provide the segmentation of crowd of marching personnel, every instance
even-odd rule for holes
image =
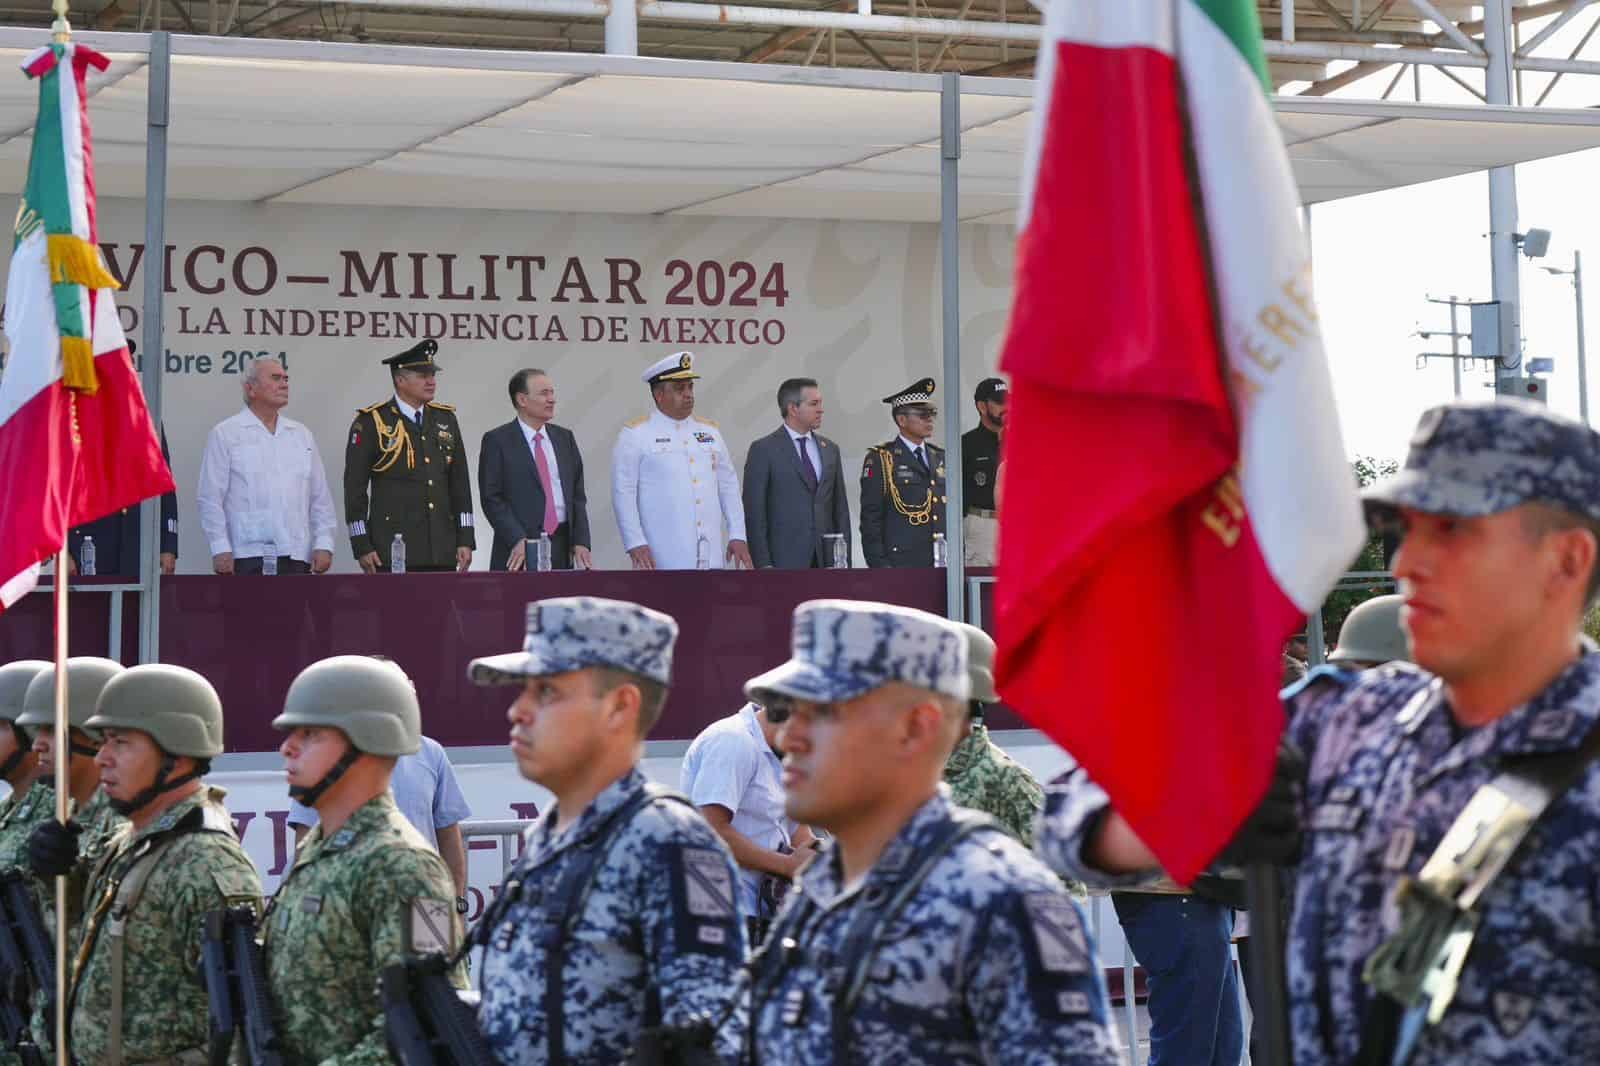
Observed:
[[[68,780],[38,777],[51,763],[55,670],[37,662],[0,667],[0,772],[14,787],[0,814],[0,868],[26,871],[41,902],[58,876],[69,886],[69,998],[1,972],[6,1011],[7,1056],[37,1061],[55,1011],[66,1011],[71,1057],[82,1066],[243,1061],[281,1064],[440,1063],[1114,1064],[1120,1060],[1088,927],[1063,878],[1126,889],[1161,879],[1152,855],[1098,787],[1080,772],[1049,791],[1031,851],[993,819],[956,804],[940,781],[988,675],[987,654],[958,623],[888,604],[819,599],[794,610],[792,658],[745,685],[776,728],[785,814],[823,837],[758,945],[751,943],[735,864],[723,838],[687,799],[645,781],[637,760],[671,685],[676,621],[637,604],[576,596],[530,603],[522,650],[471,661],[471,681],[508,688],[511,751],[521,774],[554,793],[495,902],[465,930],[448,870],[396,809],[389,787],[395,759],[418,750],[421,723],[414,689],[395,663],[355,655],[310,664],[288,689],[278,727],[290,793],[320,816],[270,901],[204,774],[223,746],[223,709],[206,679],[181,667],[68,661]],[[1356,673],[1335,663],[1285,691],[1286,730],[1271,787],[1215,866],[1272,862],[1287,869],[1289,1027],[1298,1066],[1590,1063],[1600,1054],[1600,664],[1580,641],[1580,620],[1600,581],[1600,435],[1537,407],[1508,403],[1438,407],[1422,417],[1402,472],[1367,492],[1369,519],[1404,534],[1394,561],[1411,659]],[[76,813],[65,826],[54,819],[54,788],[68,788]]]

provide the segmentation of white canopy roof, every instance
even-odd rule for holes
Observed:
[[[543,211],[936,221],[939,207],[939,77],[931,75],[618,57],[179,36],[173,39],[168,189],[170,198],[418,207],[477,207]],[[1286,98],[1274,102],[1305,201],[1314,203],[1600,146],[1600,112]],[[1006,222],[1014,215],[1033,84],[1022,79],[962,78],[960,215],[967,220]],[[111,69],[91,79],[99,191],[107,197],[144,195],[148,39],[145,35],[81,33],[78,38],[112,57]],[[24,179],[36,91],[20,73],[0,80],[0,192],[19,193]],[[13,63],[45,40],[38,31],[0,30],[0,56]]]

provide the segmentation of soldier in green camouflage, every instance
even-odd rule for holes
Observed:
[[[69,1024],[71,1052],[80,1066],[121,1066],[126,1063],[203,1066],[206,1059],[208,1001],[198,973],[206,913],[227,907],[261,907],[261,884],[255,868],[238,841],[220,789],[205,787],[200,779],[223,748],[222,707],[213,687],[200,675],[180,667],[154,664],[132,667],[107,685],[87,726],[105,736],[97,760],[108,805],[128,819],[112,836],[90,874],[87,907],[72,972]]]
[[[69,808],[75,813],[65,827],[55,820],[54,734],[55,671],[42,671],[29,685],[17,724],[33,731],[33,749],[39,757],[42,784],[48,786],[49,815],[33,828],[28,844],[29,865],[39,878],[37,890],[46,928],[54,935],[54,871],[63,870],[68,878],[69,931],[75,932],[82,912],[82,900],[89,870],[125,819],[113,809],[99,788],[99,769],[94,761],[102,738],[98,730],[87,725],[102,690],[125,669],[113,660],[91,657],[72,657],[67,660],[69,744],[68,775]]]
[[[54,669],[41,670],[29,683],[16,724],[30,731],[42,775],[34,789],[43,812],[29,833],[26,863],[36,877],[34,888],[44,927],[52,941],[56,935],[55,874],[62,871],[67,878],[68,952],[70,957],[75,944],[88,870],[122,820],[99,790],[99,770],[94,761],[101,738],[98,730],[87,725],[102,690],[125,669],[115,661],[94,657],[72,657],[67,660],[68,777],[66,783],[71,820],[64,826],[55,819],[56,794],[54,733],[56,682]],[[55,1034],[45,1009],[54,990],[41,990],[34,1004],[32,1026],[35,1042],[47,1053],[55,1047]]]
[[[955,803],[985,812],[995,818],[1025,845],[1031,845],[1035,820],[1043,805],[1043,789],[1031,773],[993,743],[983,722],[984,706],[997,700],[992,670],[995,648],[993,640],[975,625],[960,625],[967,639],[971,688],[970,704],[971,727],[947,760],[943,775]]]
[[[47,786],[34,787],[42,772],[38,757],[32,750],[28,728],[17,724],[28,684],[41,672],[53,669],[50,663],[38,660],[22,660],[0,666],[0,718],[5,724],[0,730],[0,777],[11,787],[10,795],[0,803],[0,871],[25,866],[28,836],[35,825],[52,814],[54,792]]]
[[[265,965],[286,1066],[388,1066],[378,983],[382,969],[412,954],[453,951],[460,938],[454,888],[447,866],[398,810],[388,789],[395,759],[420,748],[420,713],[410,681],[395,664],[362,656],[340,656],[316,662],[298,675],[273,726],[289,734],[282,746],[291,796],[318,812],[319,824],[306,836],[263,921]]]

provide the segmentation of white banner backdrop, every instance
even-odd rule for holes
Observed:
[[[941,378],[938,227],[913,224],[346,208],[177,201],[169,204],[166,255],[145,253],[143,202],[112,200],[101,204],[100,234],[109,264],[127,285],[118,302],[125,327],[141,343],[144,272],[166,260],[163,410],[179,490],[182,573],[209,572],[209,554],[193,506],[200,456],[208,429],[239,408],[241,369],[260,354],[286,358],[292,379],[289,414],[314,432],[340,510],[335,569],[353,572],[340,492],[345,444],[355,411],[391,395],[383,359],[430,335],[439,340],[440,400],[456,405],[474,475],[481,434],[513,417],[505,386],[512,372],[528,365],[548,370],[558,390],[557,422],[574,430],[583,454],[596,566],[626,566],[610,500],[609,457],[620,426],[652,408],[639,371],[665,354],[687,348],[699,357],[698,414],[720,423],[739,468],[751,441],[777,427],[776,387],[790,375],[819,379],[827,410],[823,431],[843,449],[853,514],[859,509],[854,482],[866,447],[892,437],[893,425],[880,399],[923,374]],[[971,391],[996,365],[1009,295],[1013,236],[1005,227],[969,226],[962,229],[963,383],[954,391],[940,380],[940,413],[975,425]],[[479,509],[476,568],[486,568],[491,534]]]

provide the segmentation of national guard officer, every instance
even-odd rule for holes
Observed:
[[[746,683],[747,699],[790,712],[779,734],[789,817],[830,830],[832,840],[798,878],[772,928],[751,982],[752,1062],[798,1066],[844,1066],[848,1063],[1031,1064],[1111,1066],[1120,1060],[1109,1029],[1105,993],[1083,916],[1058,879],[990,818],[955,806],[939,784],[941,769],[966,724],[970,687],[965,639],[956,624],[923,612],[877,603],[818,599],[795,608],[792,660]]]
[[[413,954],[453,953],[459,924],[452,881],[443,860],[399,812],[389,788],[395,759],[420,750],[420,712],[411,682],[396,664],[364,656],[336,656],[312,664],[296,676],[273,727],[289,734],[282,745],[291,797],[316,810],[320,821],[305,837],[263,920],[263,954],[278,1036],[283,1044],[285,1066],[335,1062],[348,1066],[388,1063],[377,982],[383,969]],[[451,977],[464,988],[465,978],[458,970]]]
[[[521,686],[510,709],[511,749],[522,775],[552,790],[556,801],[526,833],[526,847],[494,907],[477,926],[486,943],[480,1025],[501,1066],[606,1066],[629,1061],[636,1047],[687,1042],[709,1056],[712,1028],[725,1059],[736,1053],[737,1035],[726,1023],[744,953],[743,923],[737,906],[735,869],[729,851],[687,800],[648,784],[637,766],[643,739],[658,719],[671,681],[671,659],[678,628],[673,618],[630,602],[574,596],[530,603],[523,651],[474,660],[468,674],[477,683]]]
[[[407,571],[464,571],[469,567],[475,546],[474,517],[465,442],[452,405],[435,402],[437,342],[430,339],[381,361],[390,368],[395,395],[359,411],[352,425],[346,450],[344,480],[345,510],[353,551],[364,572],[373,573],[392,569],[391,549],[397,533],[404,541]]]
[[[1404,535],[1392,565],[1404,599],[1402,619],[1416,666],[1397,662],[1358,674],[1345,686],[1309,682],[1287,694],[1288,740],[1266,800],[1223,854],[1229,861],[1297,860],[1288,949],[1290,1024],[1296,1066],[1375,1062],[1431,1066],[1518,1066],[1591,1061],[1600,1042],[1600,910],[1594,883],[1600,864],[1600,731],[1600,655],[1583,653],[1579,622],[1600,581],[1600,434],[1534,404],[1504,402],[1439,406],[1423,414],[1400,474],[1367,490],[1369,515],[1380,528],[1396,522]],[[1155,863],[1099,789],[1081,777],[1049,795],[1038,846],[1054,865],[1100,885],[1124,883]]]
[[[54,778],[54,709],[56,687],[54,669],[42,671],[30,682],[17,724],[33,731],[33,747],[40,761],[44,800],[51,812],[31,832],[28,848],[30,868],[44,881],[37,887],[46,927],[55,930],[54,876],[67,876],[69,925],[75,930],[78,925],[87,875],[125,821],[99,786],[99,768],[95,761],[103,735],[90,723],[100,692],[125,669],[118,662],[96,657],[71,657],[67,662],[69,741],[68,777],[69,807],[75,813],[64,826],[54,818],[55,790],[63,785]]]
[[[649,386],[655,411],[627,423],[620,432],[612,456],[612,489],[614,508],[623,544],[635,569],[722,569],[727,562],[745,570],[754,567],[748,550],[742,496],[729,450],[716,423],[695,414],[694,354],[685,350],[657,361],[640,376]]]
[[[971,689],[968,705],[970,724],[944,766],[943,776],[955,804],[988,813],[1025,845],[1031,845],[1035,820],[1043,805],[1043,789],[1033,774],[1003,751],[991,738],[984,722],[986,707],[998,699],[992,670],[997,646],[987,633],[975,625],[959,624],[967,643]]]
[[[894,439],[869,449],[862,468],[860,525],[863,550],[869,567],[926,567],[934,565],[933,534],[945,532],[946,474],[944,450],[931,443],[938,408],[932,403],[936,387],[933,378],[925,378],[882,400],[891,407],[893,419],[900,431]]]
[[[963,542],[964,562],[969,566],[995,566],[998,532],[998,507],[996,495],[1001,458],[1001,440],[1007,408],[1008,386],[1003,378],[989,377],[979,382],[974,394],[974,404],[981,423],[961,436],[961,456],[963,475]]]
[[[43,770],[33,749],[27,727],[16,724],[23,711],[25,693],[29,684],[40,672],[53,669],[53,664],[40,660],[18,660],[0,667],[0,718],[7,727],[0,730],[0,775],[10,788],[10,793],[0,804],[0,871],[25,866],[28,835],[36,825],[53,814],[53,805],[48,786],[34,788]]]
[[[200,780],[223,749],[222,706],[213,688],[201,675],[176,665],[148,664],[130,668],[107,683],[87,724],[105,736],[98,757],[102,789],[115,809],[129,819],[113,836],[90,876],[85,919],[72,974],[69,1027],[73,1058],[84,1066],[154,1063],[194,1066],[206,1062],[208,1009],[206,990],[197,977],[207,912],[228,907],[260,907],[262,887],[254,866],[239,843],[220,788],[205,787]]]

